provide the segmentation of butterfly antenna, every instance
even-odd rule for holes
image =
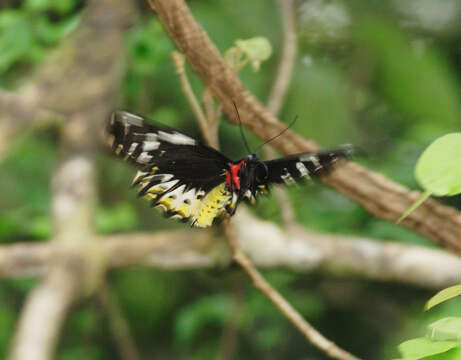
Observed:
[[[293,121],[283,130],[278,134],[269,139],[257,147],[256,152],[263,147],[263,146],[279,137],[284,133],[290,128],[294,125],[298,118],[298,115],[296,115]]]
[[[235,102],[233,100],[232,104],[233,103],[237,116],[238,119],[240,132],[243,139],[244,144],[249,154],[253,153],[252,152],[245,137],[241,120],[237,107]]]

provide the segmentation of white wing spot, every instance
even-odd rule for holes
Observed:
[[[177,180],[173,180],[165,182],[159,184],[158,186],[161,187],[161,188],[166,190],[177,184],[180,181],[176,179]]]
[[[319,161],[318,157],[315,155],[310,154],[308,155],[303,155],[299,157],[300,160],[304,162],[305,162],[309,161],[313,163],[315,167],[315,171],[323,167],[322,166]]]
[[[134,151],[136,148],[138,144],[139,143],[133,142],[135,143],[132,143],[128,151],[128,155],[131,155]]]
[[[175,132],[171,134],[163,131],[159,131],[158,135],[159,139],[173,144],[180,145],[195,145],[196,141],[193,139],[183,134],[176,132]]]
[[[136,174],[134,180],[133,178],[133,183],[135,183],[140,179],[144,177],[149,173],[145,172],[144,172],[140,170],[138,170],[138,172]]]
[[[158,180],[162,182],[166,182],[170,180],[175,176],[171,174],[157,174],[152,176],[152,180],[156,181]]]
[[[196,192],[197,192],[195,188],[193,188],[183,194],[183,196],[182,201],[185,203],[188,199],[189,203],[193,203],[194,200],[196,200]]]
[[[185,184],[178,187],[178,188],[168,193],[161,197],[170,198],[175,198],[174,207],[176,207],[182,203],[182,195],[186,185]]]
[[[297,162],[296,164],[296,168],[297,168],[299,172],[301,177],[305,177],[305,176],[309,177],[309,172],[305,165],[301,162]]]
[[[115,148],[115,152],[118,156],[120,154],[123,148],[123,145],[122,144],[118,144],[116,150]]]
[[[136,115],[125,112],[122,112],[122,119],[124,122],[125,126],[130,125],[130,124],[133,125],[137,126],[142,127],[144,122],[142,118]]]
[[[288,185],[294,184],[295,182],[291,175],[285,167],[284,171],[287,172],[283,175],[281,175],[282,180]]]
[[[158,149],[160,145],[160,142],[156,141],[147,141],[143,142],[143,151],[149,151]]]
[[[136,160],[138,162],[144,164],[148,163],[153,157],[144,152],[142,152],[138,157]]]
[[[158,135],[154,133],[145,133],[144,136],[145,136],[145,140],[148,141],[156,141],[158,139]]]

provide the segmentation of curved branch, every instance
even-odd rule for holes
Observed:
[[[260,137],[266,139],[281,131],[284,127],[243,85],[233,72],[224,63],[217,49],[200,26],[195,22],[183,0],[148,0],[166,30],[177,46],[185,55],[191,66],[199,75],[222,105],[230,121],[237,123],[231,100],[236,100],[243,123]],[[345,162],[328,176],[322,177],[324,182],[358,203],[378,218],[394,221],[418,198],[420,192],[413,192],[377,173],[368,170],[352,162]],[[419,233],[461,255],[461,213],[430,198],[402,222],[404,226]],[[288,130],[283,137],[275,140],[272,145],[285,154],[318,151],[318,145]]]

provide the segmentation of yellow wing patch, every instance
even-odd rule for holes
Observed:
[[[151,186],[145,193],[143,197],[151,201],[156,201],[155,207],[165,213],[167,217],[175,218],[185,221],[190,220],[195,227],[207,227],[212,225],[214,219],[222,214],[225,210],[225,206],[232,203],[232,194],[227,189],[226,183],[222,183],[206,193],[203,190],[191,189],[186,192],[184,184],[174,190],[166,193],[171,187],[176,185],[178,181],[168,177],[167,181]],[[153,168],[151,173],[144,173],[140,175],[139,188],[140,191],[148,185],[153,175],[157,172],[158,168]]]
[[[225,207],[231,197],[231,193],[227,190],[225,182],[212,189],[201,201],[202,204],[198,212],[195,216],[195,220],[193,222],[194,226],[199,227],[205,227],[210,226],[215,218],[225,211]]]

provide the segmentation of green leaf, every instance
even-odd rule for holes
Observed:
[[[256,37],[245,40],[235,40],[236,47],[240,49],[246,56],[250,62],[252,66],[254,71],[259,70],[260,63],[266,60],[271,56],[272,52],[272,47],[270,43],[266,38],[262,37]]]
[[[409,340],[402,343],[398,346],[399,351],[405,360],[418,360],[427,356],[438,354],[445,352],[459,345],[461,343],[458,341],[435,341],[425,337],[422,337]]]
[[[446,352],[432,356],[430,356],[423,359],[425,360],[457,360],[461,359],[461,349],[460,347],[456,347]]]
[[[423,153],[419,159],[415,169],[415,175],[417,180],[423,188],[438,196],[449,196],[461,193],[461,156],[461,133],[453,133],[441,137],[435,140]]]
[[[461,295],[461,284],[457,285],[455,285],[442,290],[428,300],[423,309],[428,310],[437,305],[454,297]]]
[[[425,189],[425,193],[401,216],[397,222],[399,223],[413,211],[432,194],[439,196],[452,196],[461,193],[461,156],[458,155],[461,153],[461,133],[453,133],[441,137],[435,140],[423,153],[418,160],[415,170],[415,176],[420,185]]]
[[[457,317],[446,317],[435,322],[429,325],[430,335],[431,339],[439,341],[454,340],[458,341],[461,340],[461,318]]]

